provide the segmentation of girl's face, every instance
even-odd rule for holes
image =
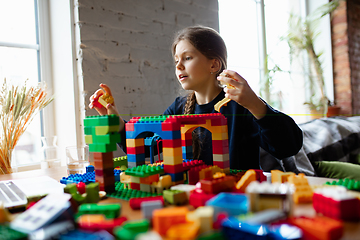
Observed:
[[[186,90],[200,91],[204,89],[208,86],[210,82],[214,82],[214,78],[215,74],[211,74],[212,67],[214,60],[210,60],[197,50],[188,40],[182,40],[176,45],[174,57],[176,68],[176,75],[183,88]]]

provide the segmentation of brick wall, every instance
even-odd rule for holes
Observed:
[[[333,66],[334,68],[334,80],[335,100],[337,104],[341,106],[341,114],[351,115],[360,113],[360,71],[359,67],[360,55],[360,23],[359,18],[360,6],[360,2],[356,0],[349,0],[345,1],[341,1],[339,6],[332,14],[332,19],[331,23],[332,27]]]
[[[199,24],[204,25],[218,29],[218,0],[212,0],[86,0],[78,0],[78,8],[81,46],[78,58],[81,63],[85,93],[86,107],[89,103],[88,99],[93,92],[98,89],[99,83],[106,83],[111,87],[117,107],[121,115],[127,120],[134,116],[141,116],[153,114],[161,114],[173,101],[179,94],[181,88],[176,79],[173,61],[170,50],[174,33],[184,27]],[[95,110],[88,110],[85,115],[92,115],[96,114]]]

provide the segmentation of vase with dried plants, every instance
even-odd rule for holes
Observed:
[[[1,124],[0,133],[0,174],[5,174],[12,173],[11,162],[11,157],[13,150],[22,134],[24,133],[34,117],[38,113],[53,100],[53,96],[49,96],[47,92],[46,85],[40,83],[36,86],[27,86],[27,79],[22,86],[18,85],[16,86],[9,83],[4,79],[0,95],[0,105],[2,109],[0,117]]]

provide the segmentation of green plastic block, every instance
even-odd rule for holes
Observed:
[[[166,115],[162,115],[160,116],[150,116],[142,117],[137,121],[140,122],[162,122],[166,120],[168,116]]]
[[[187,201],[187,196],[186,192],[179,190],[164,190],[163,193],[164,200],[169,203],[174,205],[178,205],[185,204]]]
[[[87,135],[95,135],[95,127],[91,126],[85,126],[84,129],[84,134]]]
[[[114,168],[119,167],[121,168],[122,166],[126,166],[126,168],[128,167],[127,156],[120,156],[122,157],[113,158],[114,166]]]
[[[115,133],[119,131],[119,125],[115,125],[111,126],[95,126],[95,135],[105,135],[111,133]]]
[[[20,232],[17,231],[12,229],[6,224],[1,224],[0,227],[0,240],[23,240],[28,239],[27,234]]]
[[[149,230],[149,226],[150,226],[149,220],[145,219],[141,220],[126,221],[121,227],[118,227],[114,229],[114,234],[117,238],[118,239],[122,239],[131,240],[135,239],[138,234],[147,232]]]
[[[92,139],[93,143],[101,143],[108,144],[115,143],[115,144],[121,141],[121,135],[117,132],[113,132],[115,133],[112,133],[104,135],[92,135]]]
[[[117,149],[117,145],[116,143],[108,144],[100,144],[92,143],[94,144],[89,144],[89,151],[92,152],[101,152],[103,153],[116,151]]]
[[[197,240],[221,240],[225,239],[225,237],[221,231],[212,230],[214,231],[207,232],[198,236]]]
[[[353,179],[344,178],[346,179],[341,179],[337,181],[327,182],[324,184],[328,185],[343,186],[350,190],[359,191],[360,191],[360,181],[357,181]]]
[[[121,207],[120,203],[116,204],[101,204],[87,203],[89,204],[84,204],[80,205],[77,216],[79,217],[79,216],[87,214],[102,214],[108,219],[114,219],[120,217]]]
[[[120,123],[119,116],[115,115],[103,115],[101,116],[87,116],[84,120],[84,126],[106,126],[119,125]]]
[[[100,201],[99,192],[99,183],[97,182],[93,183],[91,183],[87,185],[86,186],[86,202],[89,203],[98,203]]]
[[[115,182],[115,191],[111,193],[108,193],[107,196],[110,197],[129,201],[132,198],[134,198],[149,197],[154,196],[161,196],[162,194],[146,192],[141,191],[134,189],[126,189],[124,188],[124,184],[120,182]]]
[[[142,166],[132,167],[134,168],[129,168],[125,171],[126,175],[141,177],[147,177],[156,174],[162,174],[164,173],[164,169],[160,166],[154,166],[144,165],[140,165]]]

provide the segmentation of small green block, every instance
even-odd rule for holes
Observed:
[[[116,143],[108,144],[100,144],[92,143],[94,144],[89,144],[89,151],[92,152],[101,152],[103,153],[116,151],[117,149],[117,145]]]
[[[120,122],[119,117],[120,116],[114,115],[105,115],[99,116],[87,116],[84,120],[84,126],[108,126],[119,125]]]
[[[140,166],[135,167],[131,168],[128,168],[125,172],[127,175],[141,177],[147,177],[156,174],[162,174],[164,173],[164,169],[160,166],[152,166],[146,165],[142,165]]]
[[[118,132],[119,130],[119,125],[115,125],[111,126],[95,126],[95,135],[105,135],[111,133]]]

